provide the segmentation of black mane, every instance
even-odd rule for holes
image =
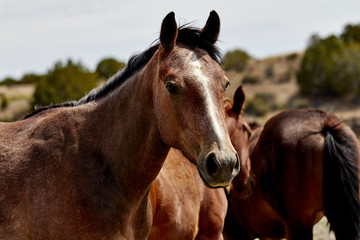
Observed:
[[[150,60],[153,56],[157,50],[159,46],[159,39],[154,44],[145,51],[139,54],[132,56],[129,60],[125,68],[117,73],[108,80],[103,86],[94,89],[88,94],[79,100],[77,101],[73,101],[41,107],[39,107],[31,113],[25,116],[25,120],[26,119],[46,110],[54,108],[69,107],[77,106],[83,104],[98,100],[102,98],[107,95],[119,86],[135,73],[143,68]],[[216,45],[211,43],[205,39],[200,37],[201,29],[191,27],[187,25],[184,25],[179,28],[177,40],[176,39],[177,43],[181,43],[186,45],[192,48],[198,47],[205,50],[215,61],[219,63],[221,58],[221,53],[219,49]]]

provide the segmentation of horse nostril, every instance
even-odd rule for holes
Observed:
[[[237,153],[236,155],[236,161],[235,168],[237,171],[240,167],[240,163],[239,158]]]
[[[214,153],[213,153],[209,155],[206,160],[206,170],[208,174],[212,176],[216,174],[218,169],[218,165],[216,163],[216,157]]]

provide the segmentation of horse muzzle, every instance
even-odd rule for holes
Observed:
[[[225,187],[229,185],[234,177],[239,173],[240,169],[240,164],[238,154],[235,152],[230,152],[212,151],[203,157],[200,157],[197,166],[201,178],[206,186],[212,188],[216,188]]]

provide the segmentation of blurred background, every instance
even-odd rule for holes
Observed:
[[[147,1],[91,0],[31,0],[0,0],[0,121],[14,121],[20,119],[37,105],[44,105],[78,99],[95,87],[104,83],[112,75],[123,68],[130,56],[146,49],[158,38],[161,23],[167,12],[174,11],[179,24],[191,23],[197,27],[203,27],[211,10],[216,10],[221,17],[221,31],[218,44],[223,54],[221,65],[226,71],[232,83],[225,96],[231,97],[238,86],[243,84],[246,95],[246,108],[244,113],[249,121],[256,121],[262,123],[276,112],[289,108],[315,107],[334,112],[351,125],[358,135],[360,134],[360,32],[360,0],[254,0],[192,1],[186,0],[174,2],[162,0]]]
[[[17,121],[37,106],[79,99],[93,88],[105,83],[109,77],[126,66],[126,62],[131,56],[148,48],[158,37],[162,20],[168,12],[174,11],[179,24],[191,23],[197,27],[202,28],[211,10],[216,10],[221,17],[221,31],[218,44],[223,53],[222,66],[227,73],[231,83],[226,93],[226,97],[232,97],[238,86],[243,84],[247,100],[244,114],[248,121],[255,121],[262,124],[274,114],[285,109],[312,107],[334,112],[351,126],[360,137],[360,0],[203,0],[195,1],[185,0],[174,2],[166,0],[141,1],[117,0],[0,0],[0,121]],[[329,235],[325,218],[315,228],[315,239],[334,239],[333,235]]]

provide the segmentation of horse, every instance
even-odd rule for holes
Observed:
[[[239,155],[241,170],[238,175],[234,178],[232,183],[230,189],[234,187],[238,187],[239,189],[238,193],[245,197],[249,196],[252,192],[253,178],[251,170],[250,157],[250,151],[249,140],[252,134],[252,130],[250,126],[243,116],[242,114],[244,107],[245,99],[245,95],[242,86],[239,86],[234,95],[233,100],[229,98],[225,98],[224,101],[226,123],[229,135],[232,143]]]
[[[333,114],[325,111],[314,109],[295,109],[284,111],[270,118],[263,127],[254,129],[250,138],[249,142],[252,177],[255,184],[241,185],[234,179],[231,193],[229,197],[228,213],[226,217],[224,231],[225,239],[252,239],[256,238],[267,239],[280,239],[285,237],[290,240],[311,240],[313,225],[326,215],[337,240],[352,240],[359,239],[360,208],[359,197],[359,144],[355,134],[346,124]],[[250,196],[244,198],[241,191],[248,191],[247,188],[253,188]]]
[[[227,200],[223,188],[211,189],[203,184],[195,166],[177,149],[171,149],[159,174],[151,187],[150,194],[153,222],[148,240],[167,239],[179,240],[186,239],[223,239],[222,233],[225,217],[227,210]]]
[[[205,187],[196,171],[195,165],[190,162],[186,158],[179,150],[171,149],[159,174],[152,185],[150,192],[153,214],[153,222],[148,240],[165,239],[205,239],[220,240],[224,238],[222,234],[227,208],[227,200],[224,189],[212,189]],[[230,138],[239,155],[240,165],[241,172],[237,175],[245,176],[243,182],[247,182],[250,169],[248,165],[249,161],[248,138],[251,130],[250,127],[241,115],[242,106],[232,104],[232,100],[225,98],[224,102],[226,121]],[[233,123],[236,118],[236,127],[233,127]]]
[[[130,58],[125,69],[109,79],[105,85],[95,89],[79,100],[39,108],[20,121],[11,123],[0,123],[0,239],[146,239],[150,231],[152,221],[149,194],[152,183],[158,174],[171,147],[179,149],[192,163],[196,164],[199,175],[206,186],[216,188],[229,185],[234,176],[239,172],[240,165],[237,153],[232,145],[226,128],[223,101],[223,94],[229,81],[219,64],[220,52],[216,45],[220,27],[220,19],[216,12],[212,11],[204,27],[200,29],[187,26],[177,27],[174,13],[170,12],[162,21],[159,40],[143,52]]]

